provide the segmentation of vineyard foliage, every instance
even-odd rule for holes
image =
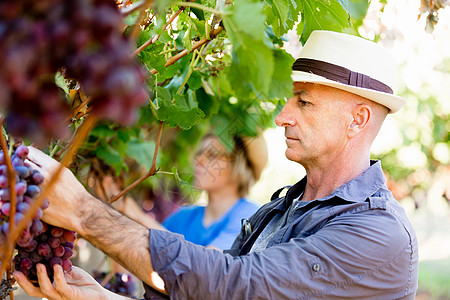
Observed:
[[[165,122],[157,165],[163,173],[144,182],[144,186],[159,190],[167,190],[178,184],[189,183],[192,178],[192,165],[196,144],[205,133],[212,131],[218,135],[227,147],[232,148],[232,135],[236,133],[255,135],[258,127],[263,129],[274,126],[273,118],[281,108],[282,100],[291,94],[292,85],[290,70],[294,58],[284,50],[283,45],[288,30],[296,29],[303,44],[312,31],[321,29],[356,33],[356,28],[364,16],[368,6],[367,1],[352,1],[274,0],[262,1],[240,0],[229,2],[204,0],[188,3],[161,1],[145,11],[143,18],[139,9],[124,18],[124,35],[131,36],[136,29],[136,23],[140,21],[136,42],[136,49],[153,41],[135,56],[150,75],[147,79],[150,103],[141,108],[139,120],[134,126],[124,127],[112,122],[102,122],[95,127],[79,152],[80,158],[75,166],[78,174],[101,176],[107,173],[119,178],[118,182],[125,186],[134,181],[151,167],[159,121]],[[185,48],[188,54],[168,65]],[[195,46],[203,40],[210,41],[195,49]],[[169,24],[174,15],[178,16]]]
[[[6,21],[19,9],[29,26],[34,22],[40,26],[55,25],[50,34],[50,45],[38,49],[51,65],[50,74],[57,71],[54,82],[48,82],[52,87],[52,102],[44,94],[40,95],[39,105],[33,104],[25,115],[37,114],[31,118],[14,123],[16,112],[21,112],[21,102],[1,99],[2,110],[7,117],[6,129],[33,127],[25,120],[39,120],[56,98],[55,87],[59,87],[60,101],[69,109],[64,123],[60,114],[55,122],[47,121],[43,129],[54,135],[47,147],[51,156],[61,160],[70,144],[69,138],[61,136],[67,124],[74,133],[89,115],[97,115],[98,122],[86,139],[71,167],[91,191],[99,190],[97,184],[106,174],[114,177],[120,189],[144,175],[153,165],[160,172],[139,186],[162,189],[178,184],[189,183],[192,178],[192,155],[200,138],[209,131],[216,133],[230,150],[233,144],[231,137],[235,134],[256,135],[257,131],[274,125],[273,117],[281,108],[283,100],[291,94],[292,85],[290,71],[294,58],[283,48],[288,30],[296,30],[301,42],[305,42],[313,30],[347,31],[356,34],[369,5],[365,0],[267,0],[263,1],[243,0],[227,1],[199,0],[189,2],[161,1],[116,1],[117,8],[122,17],[121,24],[110,10],[112,1],[84,1],[82,5],[71,6],[55,0],[56,7],[45,1],[42,5],[32,4],[32,10],[26,10],[19,4],[4,3]],[[148,101],[139,110],[132,108],[142,102],[142,94],[136,87],[142,80],[142,74],[133,74],[133,67],[124,61],[125,49],[131,58],[139,63],[146,74],[145,85]],[[77,18],[87,18],[88,7],[94,15],[99,14],[100,19],[90,18],[92,25],[77,27]],[[116,121],[132,119],[130,112],[134,109],[139,116],[133,126],[124,126]],[[42,137],[34,127],[24,138],[27,143],[36,142],[36,136]],[[163,127],[161,143],[156,141],[161,123]],[[89,43],[80,38],[80,32],[91,36]],[[156,145],[160,146],[156,162],[152,164]],[[120,26],[123,39],[118,39],[116,31]],[[68,37],[63,25],[70,24]],[[125,100],[121,105],[117,103],[118,96]],[[124,68],[125,74],[119,75],[120,65]],[[107,14],[114,19],[103,19]],[[56,47],[58,51],[50,53]]]

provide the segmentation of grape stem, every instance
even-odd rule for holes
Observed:
[[[70,117],[69,117],[65,120],[67,123],[75,117],[76,117],[77,114],[91,101],[91,97],[90,96],[88,97],[82,101],[82,102],[72,113]]]
[[[185,56],[190,52],[206,44],[207,44],[219,34],[223,29],[222,27],[218,27],[218,28],[214,30],[211,34],[210,39],[206,38],[204,38],[201,40],[197,42],[192,46],[192,50],[190,51],[186,49],[177,54],[166,61],[165,67],[167,67],[173,64]],[[155,68],[150,71],[152,74],[156,74],[158,72]]]
[[[141,1],[136,2],[131,5],[126,6],[121,8],[120,11],[121,15],[123,16],[127,16],[139,9],[147,2],[145,0],[141,0]]]
[[[48,182],[45,188],[41,192],[32,205],[31,205],[29,210],[24,214],[24,218],[19,222],[13,234],[12,239],[15,240],[18,236],[19,232],[21,232],[36,213],[36,212],[42,205],[45,198],[53,186],[57,181],[62,171],[71,163],[74,156],[84,140],[88,135],[90,131],[96,123],[97,119],[92,114],[85,119],[76,132],[73,136],[67,151],[62,160],[60,164]],[[4,272],[2,263],[2,269],[0,273],[1,274]]]
[[[130,38],[134,39],[138,33],[140,26],[141,21],[144,19],[144,16],[148,7],[149,7],[152,2],[152,0],[143,0],[143,4],[142,2],[136,9],[140,9],[140,13],[136,22],[133,27],[131,31]]]
[[[2,148],[4,156],[4,160],[7,167],[8,174],[7,178],[8,178],[10,204],[9,225],[9,231],[7,237],[7,242],[3,249],[1,264],[0,273],[0,278],[3,278],[3,274],[10,261],[12,257],[14,246],[14,241],[13,236],[15,223],[16,205],[16,199],[15,186],[16,182],[15,177],[15,172],[12,165],[11,158],[9,154],[8,147],[5,136],[3,130],[0,130],[0,144]],[[4,120],[2,120],[1,122],[2,128]],[[12,145],[9,146],[12,148]]]
[[[219,15],[227,15],[231,14],[231,12],[227,12],[210,8],[204,5],[198,4],[200,3],[182,2],[175,2],[174,5],[180,6],[197,8],[202,10],[208,12]]]
[[[161,35],[174,20],[184,9],[184,7],[181,7],[176,13],[172,15],[165,25],[163,27],[160,33],[154,36],[148,40],[138,48],[131,54],[131,57],[134,57],[141,52],[150,45],[157,41]]]
[[[158,169],[156,169],[156,162],[159,148],[161,141],[162,131],[164,122],[160,120],[160,122],[157,139],[154,152],[152,164],[150,170],[144,175],[131,184],[123,190],[118,194],[112,197],[109,201],[110,205],[111,204],[122,197],[132,189],[149,177],[155,175],[158,171]]]

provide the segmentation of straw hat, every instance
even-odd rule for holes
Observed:
[[[405,104],[406,100],[393,94],[393,88],[395,83],[396,67],[395,60],[388,51],[379,45],[365,39],[347,34],[328,31],[313,31],[292,68],[292,79],[295,81],[316,83],[332,87],[353,93],[388,107],[391,114],[396,112]]]

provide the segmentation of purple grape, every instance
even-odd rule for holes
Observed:
[[[32,268],[33,264],[32,260],[29,258],[26,258],[22,259],[20,264],[21,268],[21,270],[30,270]]]
[[[72,248],[71,248],[64,246],[64,253],[62,257],[60,258],[65,259],[69,259],[71,256],[72,258],[73,252]]]
[[[35,185],[28,185],[28,187],[26,189],[26,195],[31,196],[29,197],[34,198],[38,196],[40,192],[40,190],[39,186]]]
[[[29,151],[28,147],[24,146],[25,145],[21,145],[16,148],[15,153],[17,156],[23,160],[26,158],[29,152]]]
[[[51,248],[55,248],[59,246],[60,246],[60,242],[59,238],[52,237],[47,240],[47,241]]]
[[[52,227],[50,232],[53,237],[61,237],[63,235],[64,231],[64,229],[57,227]]]
[[[75,241],[76,237],[74,232],[69,230],[64,230],[63,236],[65,241],[69,243],[73,243]]]
[[[17,205],[17,211],[22,213],[26,213],[30,208],[30,205],[25,202],[22,202]]]
[[[0,188],[3,189],[8,187],[8,180],[6,176],[4,175],[0,175]]]
[[[49,265],[52,270],[53,268],[53,266],[57,264],[62,266],[62,262],[61,258],[57,257],[52,257],[49,261]]]
[[[50,254],[51,252],[51,247],[45,242],[41,242],[43,243],[39,244],[37,251],[39,255],[44,256],[46,256]]]
[[[34,219],[32,222],[32,226],[30,227],[30,231],[33,236],[36,236],[40,234],[44,231],[44,227],[42,222],[38,219]]]
[[[19,166],[21,165],[17,166],[14,169],[19,176],[19,177],[24,179],[29,177],[31,173],[30,172],[29,168],[25,166]]]
[[[72,264],[70,260],[66,259],[62,259],[62,266],[64,271],[66,272],[70,272],[72,269]]]
[[[44,180],[44,176],[38,171],[37,170],[33,170],[32,178],[32,182],[36,185],[38,185],[42,184]]]
[[[1,213],[6,216],[9,216],[10,212],[10,203],[8,202],[4,202],[1,208]]]
[[[61,245],[58,246],[52,249],[53,253],[53,255],[56,257],[62,257],[64,255],[65,251],[63,246]]]
[[[15,185],[16,194],[21,195],[25,194],[26,191],[28,191],[29,185],[28,188],[26,182],[20,182]]]
[[[37,247],[37,243],[38,244],[36,240],[32,239],[28,244],[28,245],[24,247],[25,251],[29,252],[33,252]]]

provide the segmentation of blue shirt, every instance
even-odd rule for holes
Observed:
[[[371,299],[414,299],[418,284],[418,247],[416,235],[402,208],[387,189],[380,162],[372,161],[370,167],[359,176],[344,184],[325,197],[311,201],[307,205],[295,207],[285,226],[276,232],[262,251],[250,252],[253,244],[273,218],[286,213],[293,201],[304,191],[307,181],[306,177],[290,188],[285,197],[277,197],[265,205],[249,219],[253,232],[242,231],[229,251],[225,253],[195,245],[185,241],[181,235],[157,230],[149,230],[149,249],[154,270],[163,278],[170,299]],[[153,294],[147,287],[147,300]]]
[[[259,206],[243,198],[241,198],[224,214],[216,221],[206,227],[203,225],[203,221],[205,210],[205,206],[189,206],[181,207],[166,219],[162,225],[171,232],[182,234],[186,240],[199,245],[206,246],[213,246],[219,249],[229,249],[240,232],[241,224],[241,219],[248,218],[258,210]]]

